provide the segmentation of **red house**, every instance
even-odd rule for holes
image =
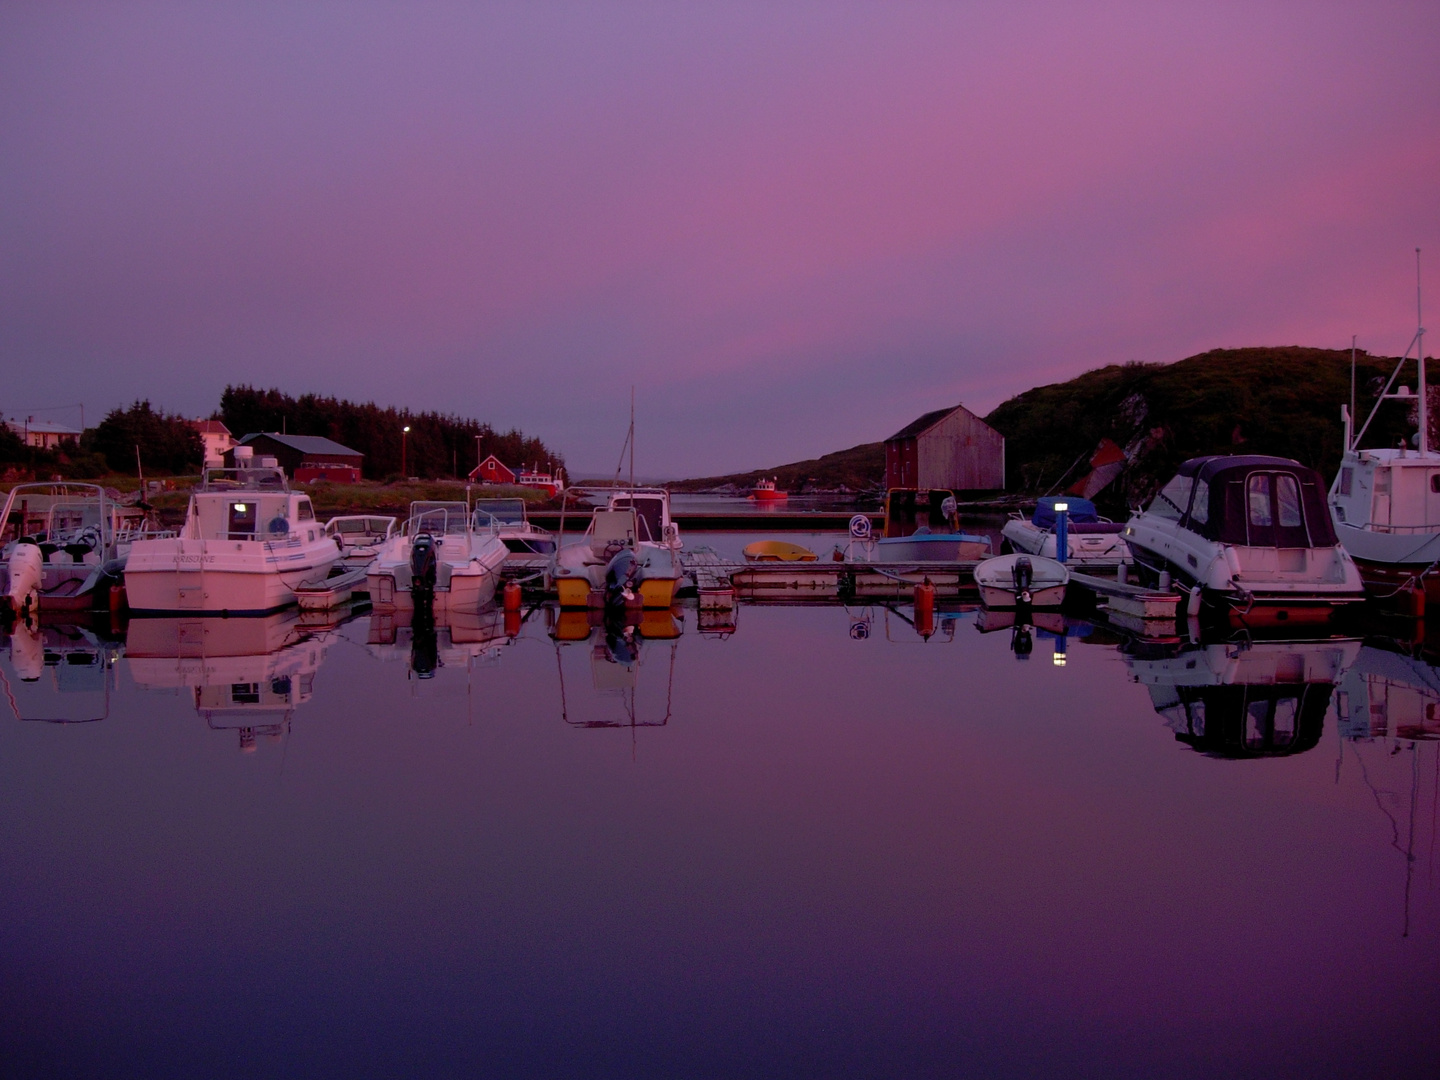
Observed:
[[[516,473],[502,463],[492,454],[482,461],[467,476],[472,483],[493,484],[514,484],[516,480]]]

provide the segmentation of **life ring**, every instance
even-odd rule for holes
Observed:
[[[289,533],[289,523],[287,519],[278,515],[268,523],[267,530],[273,536],[277,536]]]
[[[868,540],[871,535],[871,523],[869,517],[864,514],[856,514],[849,521],[849,533],[852,538],[860,540]]]

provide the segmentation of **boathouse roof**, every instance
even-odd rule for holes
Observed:
[[[239,445],[248,445],[253,441],[262,437],[288,447],[302,454],[332,454],[362,456],[361,452],[352,449],[325,437],[293,435],[270,432],[248,434],[239,440]]]
[[[884,441],[888,442],[916,437],[962,406],[957,406],[945,408],[926,413]]]

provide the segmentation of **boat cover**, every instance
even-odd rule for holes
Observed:
[[[1094,503],[1086,499],[1072,496],[1049,496],[1039,499],[1031,522],[1039,528],[1054,528],[1056,521],[1055,503],[1064,502],[1068,507],[1068,521],[1072,524],[1098,523],[1099,519]]]

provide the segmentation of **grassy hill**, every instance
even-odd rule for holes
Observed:
[[[1213,453],[1260,453],[1291,457],[1318,469],[1328,481],[1338,467],[1342,440],[1340,407],[1350,399],[1350,352],[1297,347],[1215,350],[1173,363],[1112,365],[1088,372],[1066,382],[1037,387],[1002,403],[984,419],[1006,436],[1007,489],[1012,493],[1036,495],[1075,481],[1086,471],[1085,463],[1102,438],[1110,439],[1131,452],[1131,464],[1099,501],[1114,510],[1147,499],[1189,457]],[[696,479],[670,485],[674,490],[749,489],[759,477],[774,477],[785,490],[825,489],[876,490],[883,482],[883,443],[868,443],[812,460],[757,471]],[[1358,415],[1362,423],[1397,359],[1357,354]],[[1383,408],[1363,444],[1388,445],[1413,432],[1414,421],[1402,403]],[[1400,379],[1416,385],[1413,362]]]

